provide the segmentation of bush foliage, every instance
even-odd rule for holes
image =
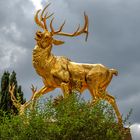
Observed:
[[[46,99],[42,99],[37,102],[36,109],[33,111],[27,110],[24,116],[10,116],[3,115],[0,119],[0,140],[120,140],[124,138],[125,134],[123,130],[118,124],[112,107],[103,101],[98,102],[96,105],[92,106],[86,101],[76,94],[73,94],[59,102],[59,100],[54,102],[53,98]]]
[[[11,97],[9,91],[9,85],[15,84],[13,85],[15,85],[14,94],[15,98],[20,102],[18,103],[24,104],[26,101],[23,96],[24,95],[22,89],[21,85],[18,85],[17,79],[16,77],[16,73],[14,70],[11,74],[7,71],[5,71],[2,76],[0,82],[0,110],[1,110],[8,114],[8,113],[10,114],[11,113],[15,115],[19,114],[18,113],[18,110],[14,105],[11,99]],[[2,115],[1,112],[0,115]]]

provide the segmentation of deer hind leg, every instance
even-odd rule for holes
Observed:
[[[107,86],[109,85],[112,79],[113,75],[113,74],[108,71],[107,72],[105,76],[106,76],[106,77],[104,81],[104,83],[103,81],[100,85],[100,88],[104,91],[106,91]]]
[[[98,85],[97,87],[96,81],[94,85],[91,83],[87,81],[88,86],[88,90],[89,90],[92,97],[92,101],[93,105],[97,103],[99,99],[98,89]]]
[[[68,83],[62,82],[61,84],[61,88],[63,92],[64,96],[64,98],[69,96],[71,92],[72,92],[70,88],[70,84]]]
[[[90,92],[93,99],[93,103],[95,104],[99,99],[100,98],[99,89],[99,85],[100,81],[99,77],[101,76],[101,73],[97,72],[95,72],[92,70],[91,70],[86,77],[86,80],[87,86]]]
[[[114,97],[110,95],[107,93],[104,99],[108,101],[112,106],[115,111],[116,115],[118,119],[118,123],[121,125],[122,125],[122,118],[117,105]]]
[[[93,103],[96,102],[96,97],[94,91],[90,88],[88,88],[89,91],[92,97],[92,101]]]

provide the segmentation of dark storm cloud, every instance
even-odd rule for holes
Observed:
[[[53,53],[57,55],[64,55],[77,62],[92,63],[101,63],[111,68],[116,68],[119,72],[119,76],[113,78],[112,82],[109,87],[109,91],[113,95],[117,97],[117,101],[122,112],[126,114],[131,107],[134,109],[134,114],[132,114],[132,121],[140,123],[140,113],[139,108],[140,104],[138,99],[140,95],[140,89],[139,85],[140,81],[140,77],[139,73],[140,69],[140,38],[139,40],[140,32],[140,15],[139,17],[140,9],[140,1],[136,0],[105,0],[107,1],[99,0],[79,0],[57,0],[48,0],[52,3],[49,8],[50,12],[55,12],[54,28],[58,28],[61,23],[66,19],[66,22],[64,30],[66,32],[70,32],[74,31],[79,23],[80,23],[82,27],[83,19],[83,13],[85,10],[89,17],[89,35],[88,42],[84,42],[85,36],[83,35],[77,38],[57,37],[55,38],[60,38],[66,42],[63,46],[53,47]],[[37,28],[33,20],[35,10],[33,4],[29,1],[15,0],[13,1],[7,0],[0,2],[0,18],[2,19],[0,22],[0,63],[7,63],[6,66],[0,65],[1,73],[5,68],[10,70],[14,69],[17,73],[18,79],[22,85],[25,91],[26,97],[30,98],[30,90],[29,88],[32,83],[39,86],[43,85],[40,78],[36,74],[32,66],[32,50],[35,44],[34,38],[34,34]],[[46,5],[45,0],[44,0],[42,5]]]
[[[24,89],[27,89],[27,87],[26,83],[30,83],[28,82],[31,81],[32,77],[31,76],[34,71],[33,71],[31,63],[31,51],[34,46],[33,34],[34,30],[33,21],[33,6],[31,2],[29,1],[15,0],[13,1],[7,0],[3,1],[0,1],[0,7],[1,5],[0,12],[1,21],[0,24],[0,33],[1,31],[0,38],[0,64],[1,62],[0,67],[1,72],[8,69],[12,71],[13,69],[17,72],[20,83],[23,85]],[[24,90],[27,91],[29,90]]]

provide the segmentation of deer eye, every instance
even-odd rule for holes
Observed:
[[[42,34],[42,32],[38,31],[37,33],[36,31],[36,36],[40,38],[41,38]]]
[[[38,37],[41,37],[41,34],[37,34]]]

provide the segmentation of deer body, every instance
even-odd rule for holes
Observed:
[[[63,88],[61,89],[66,91],[64,92],[70,92],[74,89],[78,90],[82,93],[84,90],[88,88],[90,90],[91,87],[94,87],[94,89],[101,90],[106,90],[107,85],[108,85],[112,78],[113,74],[117,75],[117,71],[115,70],[109,69],[101,64],[90,64],[76,63],[69,60],[69,59],[62,56],[61,57],[57,56],[54,56],[51,52],[52,45],[51,47],[51,45],[43,49],[37,45],[36,45],[33,51],[33,64],[37,73],[43,78],[43,83],[44,81],[45,86],[53,89],[58,88]],[[96,94],[91,94],[95,97],[94,98],[97,96],[98,98],[98,94],[94,93]],[[64,87],[60,85],[64,84],[68,87]],[[97,85],[96,89],[94,86]],[[67,88],[67,91],[64,89]]]

